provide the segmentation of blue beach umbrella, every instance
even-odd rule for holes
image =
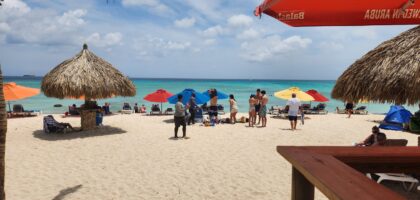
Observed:
[[[187,104],[190,98],[192,93],[195,93],[196,97],[196,103],[199,104],[203,104],[209,101],[209,97],[192,89],[184,89],[183,91],[172,96],[168,98],[168,101],[172,104],[176,104],[178,100],[178,96],[180,93],[183,97],[182,103],[185,105],[186,104]]]
[[[218,89],[217,91],[217,95],[218,99],[228,99],[229,97],[229,95],[219,91]],[[201,94],[204,94],[206,96],[210,99],[210,97],[208,91],[206,91]]]

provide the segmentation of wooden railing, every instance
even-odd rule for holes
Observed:
[[[330,199],[347,199],[352,200],[356,199],[371,200],[396,199],[404,199],[402,196],[373,181],[366,177],[365,173],[420,173],[420,147],[306,147],[284,146],[278,146],[277,151],[287,160],[293,165],[292,174],[292,200],[310,200],[314,199],[314,186],[318,188],[322,193]]]

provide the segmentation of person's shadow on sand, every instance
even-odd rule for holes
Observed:
[[[191,138],[189,137],[183,137],[185,138],[181,137],[175,138],[176,137],[171,137],[167,139],[170,140],[176,140],[174,141],[179,140],[187,140]]]
[[[121,129],[122,128],[107,126],[103,126],[96,129],[87,131],[79,131],[63,133],[45,133],[44,130],[37,130],[33,132],[33,136],[36,138],[43,140],[53,141],[62,140],[67,140],[85,138],[89,137],[106,136],[110,135],[126,133],[126,131]]]
[[[81,183],[80,185],[75,185],[77,186],[67,188],[60,191],[58,195],[57,195],[51,200],[61,200],[65,199],[66,195],[68,195],[72,193],[74,193],[82,187]]]

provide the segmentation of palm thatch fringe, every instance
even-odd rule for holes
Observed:
[[[86,100],[95,99],[101,99],[116,96],[133,96],[137,93],[134,84],[129,79],[116,69],[109,63],[89,51],[86,44],[84,44],[82,51],[74,57],[63,62],[57,66],[43,77],[41,89],[44,94],[49,97],[64,98],[85,96]]]
[[[384,42],[374,49],[369,52],[350,66],[338,79],[332,93],[332,98],[348,101],[356,102],[362,99],[366,99],[373,102],[385,103],[406,104],[412,105],[420,101],[420,25],[400,34],[399,36]]]
[[[4,185],[5,175],[5,160],[6,140],[7,124],[7,120],[6,105],[3,92],[3,78],[1,69],[1,65],[0,68],[0,199],[5,199],[5,189]]]

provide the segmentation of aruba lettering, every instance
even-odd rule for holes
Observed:
[[[405,13],[403,13],[398,9],[392,9],[394,10],[388,9],[374,9],[370,10],[366,10],[364,17],[365,20],[371,20],[390,19],[401,19],[399,18],[406,19],[414,19],[419,18],[420,20],[420,9],[407,9]]]

